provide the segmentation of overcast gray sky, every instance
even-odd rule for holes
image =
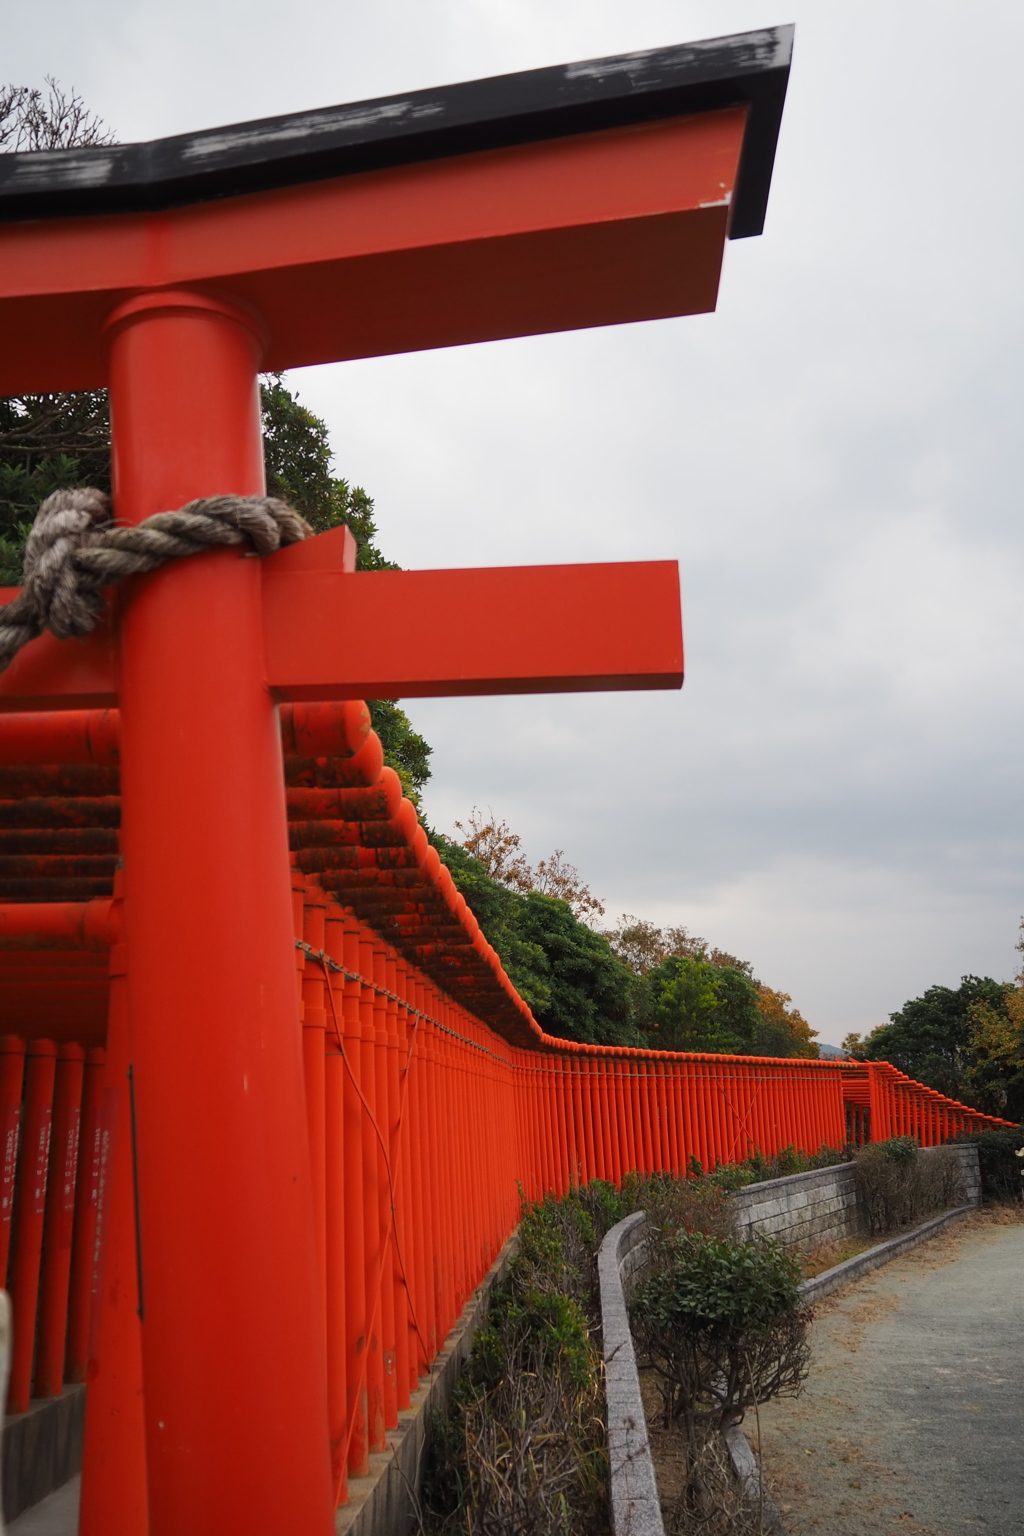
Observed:
[[[685,925],[748,958],[766,982],[789,992],[825,1041],[872,1026],[928,985],[975,972],[1009,978],[1024,895],[1024,620],[1020,472],[1021,247],[1024,7],[1009,0],[860,0],[462,0],[90,0],[30,6],[3,0],[2,77],[31,85],[50,72],[77,89],[125,140],[795,20],[795,58],[764,236],[730,245],[716,315],[296,371],[290,383],[329,422],[339,470],[376,496],[383,547],[407,567],[679,557],[689,669],[683,693],[413,702],[409,712],[436,749],[426,811],[442,830],[478,803],[508,818],[534,859],[560,845],[609,908]]]

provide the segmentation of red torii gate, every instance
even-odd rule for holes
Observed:
[[[327,1533],[332,1520],[323,1357],[314,1287],[313,1232],[294,970],[278,702],[361,697],[680,686],[682,655],[675,564],[355,574],[344,535],[325,535],[261,561],[225,550],[193,558],[124,585],[99,632],[84,642],[33,641],[0,680],[2,710],[120,706],[127,997],[121,1042],[110,1049],[122,1072],[120,1142],[135,1155],[150,1530],[164,1536],[223,1536],[224,1531]],[[0,157],[0,394],[110,386],[116,516],[127,524],[208,494],[264,491],[257,371],[713,309],[725,238],[760,233],[788,73],[789,27],[133,145]]]

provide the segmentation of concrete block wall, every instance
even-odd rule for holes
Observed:
[[[957,1144],[939,1148],[925,1148],[918,1154],[924,1158],[938,1154],[955,1158],[961,1163],[961,1175],[963,1182],[965,1205],[976,1206],[980,1205],[982,1200],[982,1183],[977,1146],[969,1144]]]
[[[737,1236],[748,1237],[755,1231],[778,1237],[788,1246],[806,1248],[847,1239],[861,1231],[852,1163],[750,1185],[733,1196]]]
[[[779,1237],[788,1247],[805,1248],[845,1240],[862,1232],[852,1163],[751,1185],[733,1195],[737,1236],[748,1237],[755,1231]],[[965,1205],[978,1205],[981,1201],[981,1180],[976,1146],[958,1145],[949,1147],[922,1149],[918,1156],[953,1156],[961,1163]]]

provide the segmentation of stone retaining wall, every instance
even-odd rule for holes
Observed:
[[[839,1242],[858,1234],[861,1229],[854,1178],[854,1167],[851,1163],[751,1185],[733,1196],[737,1235],[744,1239],[757,1232],[778,1237],[789,1246],[807,1248],[829,1242]]]
[[[853,1164],[845,1164],[748,1186],[733,1196],[737,1235],[748,1238],[755,1231],[779,1237],[787,1246],[809,1248],[825,1243],[840,1242],[859,1234],[863,1229],[858,1208]],[[961,1162],[966,1206],[981,1204],[981,1180],[976,1146],[958,1145],[945,1148],[924,1148],[918,1155],[925,1157],[941,1154],[955,1157]]]

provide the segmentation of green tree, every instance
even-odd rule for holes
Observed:
[[[523,875],[526,864],[518,854],[519,840],[513,833],[500,849],[490,848],[489,864],[503,871],[505,879],[495,878],[484,859],[464,845],[433,831],[430,837],[510,977],[544,1029],[554,1036],[590,1043],[644,1045],[639,1026],[644,1012],[644,995],[641,981],[615,954],[607,940],[578,918],[568,901],[530,888]]]
[[[851,1054],[858,1060],[885,1060],[914,1079],[950,1097],[983,1109],[993,1096],[973,1073],[979,1064],[973,1036],[980,1011],[991,1018],[1008,1019],[1007,988],[990,977],[964,976],[958,989],[935,985],[890,1015],[890,1022],[875,1029],[865,1040],[852,1042]]]
[[[395,563],[385,558],[378,547],[374,502],[367,492],[332,473],[332,452],[326,423],[301,403],[285,385],[279,373],[261,380],[261,404],[267,491],[288,502],[302,514],[318,534],[346,523],[357,543],[357,570],[400,569]],[[415,731],[404,709],[394,700],[369,701],[373,726],[381,739],[386,762],[398,772],[406,794],[419,806],[421,793],[431,774],[429,760],[432,749],[421,734]]]
[[[545,957],[544,972],[551,1000],[537,1010],[538,1022],[551,1034],[588,1044],[645,1044],[637,1028],[641,1011],[641,990],[629,969],[616,957],[606,939],[576,917],[567,901],[532,891],[521,899],[518,933],[526,943],[540,947]]]
[[[733,966],[720,967],[699,956],[670,956],[646,977],[651,991],[652,1014],[658,1033],[658,1044],[664,1048],[685,1051],[759,1054],[760,1033],[763,1025],[756,986],[746,973]]]

